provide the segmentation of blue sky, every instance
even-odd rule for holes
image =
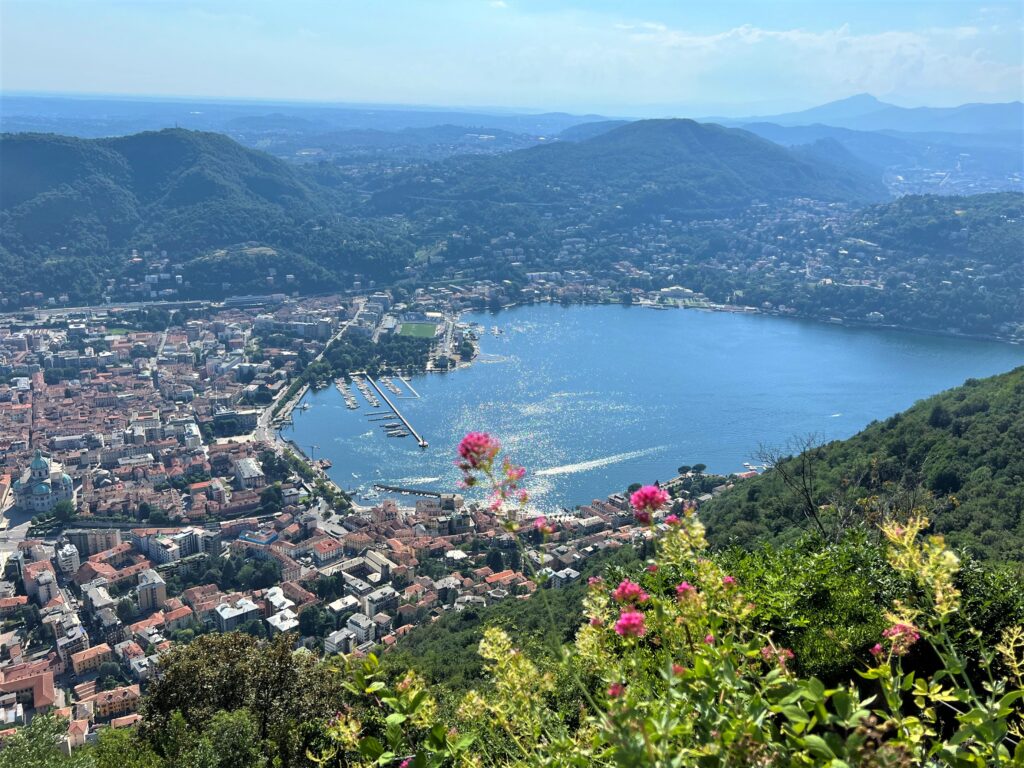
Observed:
[[[859,2],[748,0],[641,0],[573,2],[569,0],[225,0],[0,0],[0,86],[7,91],[187,96],[524,108],[629,115],[764,114],[809,106],[863,92],[906,106],[1021,99],[1023,87],[1024,2],[865,0]]]

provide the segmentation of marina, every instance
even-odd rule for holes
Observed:
[[[343,378],[338,378],[335,382],[336,387],[343,397],[346,407],[351,410],[355,410],[359,408],[358,403],[347,382],[345,382]]]
[[[407,431],[407,434],[411,434],[421,449],[428,447],[428,442],[413,428],[411,424],[394,405],[383,391],[371,377],[367,375],[366,379],[379,395],[388,405],[391,409],[396,417],[403,423]],[[401,434],[389,434],[389,436],[399,437],[406,436]]]

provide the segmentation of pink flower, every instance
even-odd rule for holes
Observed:
[[[673,663],[672,668],[672,674],[675,676],[681,676],[688,670],[681,665],[677,663]]]
[[[612,593],[612,597],[618,602],[629,603],[633,602],[640,603],[646,602],[650,598],[640,585],[625,578]]]
[[[639,523],[645,525],[650,524],[652,518],[649,512],[642,510],[638,511],[635,511],[634,515],[635,521]]]
[[[653,563],[647,566],[645,570],[649,573],[654,573],[658,571],[658,565]]]
[[[883,646],[879,643],[877,643],[870,649],[870,653],[877,658],[881,656],[884,652]]]
[[[600,617],[595,616],[591,617],[589,622],[592,627],[599,627],[603,626],[604,622]]]
[[[676,586],[676,593],[679,598],[687,598],[696,594],[696,590],[694,586],[685,581]]]
[[[728,575],[723,578],[722,582],[723,586],[728,587],[735,585],[736,581],[734,577],[730,575]]]
[[[529,499],[529,493],[525,490],[519,490],[517,494],[517,499],[521,504],[525,504]]]
[[[588,578],[588,587],[593,588],[600,588],[604,582],[602,577],[598,576],[592,576]]]
[[[500,450],[500,441],[487,433],[481,432],[470,432],[463,438],[458,447],[458,453],[462,460],[459,464],[460,468],[466,471],[473,469],[488,469]]]
[[[649,522],[650,518],[650,514],[659,510],[665,506],[670,500],[669,494],[664,490],[657,486],[650,485],[642,487],[633,493],[630,498],[631,504],[637,514],[637,519],[640,520],[640,513],[646,513],[647,519],[640,522]]]
[[[504,469],[507,480],[512,483],[516,483],[524,477],[526,473],[525,467],[513,465],[509,463],[505,465]]]
[[[706,644],[710,645],[714,645],[715,641],[714,635],[709,633],[705,636],[704,641]]]
[[[664,522],[671,526],[675,526],[680,524],[680,519],[674,514],[669,514],[664,518]]]
[[[911,625],[901,623],[897,623],[883,631],[883,637],[890,641],[892,652],[897,655],[904,655],[909,649],[920,637],[920,635],[916,628]]]
[[[553,533],[555,529],[553,525],[549,524],[546,517],[540,516],[535,518],[533,524],[535,529],[543,535],[547,535]]]
[[[761,649],[761,655],[764,661],[770,664],[776,662],[783,671],[787,668],[787,663],[793,660],[795,657],[792,651],[786,648],[774,648],[770,646],[766,646]]]
[[[644,614],[638,611],[632,610],[626,610],[621,613],[614,627],[615,632],[621,636],[627,636],[642,637],[646,633],[645,620]]]
[[[622,683],[617,682],[610,685],[607,691],[608,698],[618,698],[624,693],[625,687]]]
[[[411,764],[410,759],[405,759],[400,763],[399,768],[408,768]]]

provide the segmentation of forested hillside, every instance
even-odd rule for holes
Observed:
[[[22,307],[66,293],[70,303],[151,298],[151,279],[175,299],[286,291],[311,292],[408,280],[423,283],[465,278],[507,281],[513,297],[530,271],[579,270],[587,280],[620,289],[655,290],[675,283],[703,293],[713,302],[742,304],[789,315],[1009,338],[1024,333],[1024,194],[1001,193],[960,197],[911,196],[883,203],[879,171],[829,138],[788,149],[743,131],[679,120],[647,120],[618,125],[602,132],[601,122],[575,129],[580,138],[517,151],[423,163],[289,164],[215,134],[172,129],[118,138],[88,140],[41,134],[5,134],[0,141],[0,265],[5,277],[3,296]],[[461,129],[443,127],[413,133],[443,143],[461,138]],[[618,265],[625,261],[637,270],[628,280]]]
[[[382,212],[409,212],[451,209],[461,222],[487,224],[492,207],[515,203],[542,208],[556,216],[573,207],[590,207],[604,212],[610,227],[657,216],[685,219],[711,217],[739,210],[755,200],[765,202],[781,198],[806,197],[829,200],[862,201],[882,199],[887,195],[879,180],[808,159],[747,132],[688,120],[646,120],[628,123],[577,142],[565,142],[502,155],[479,158],[456,158],[425,173],[412,172],[376,195],[373,202]]]
[[[0,140],[0,263],[9,289],[31,290],[40,285],[59,285],[76,297],[94,296],[100,284],[127,271],[130,249],[164,251],[178,262],[201,258],[189,270],[197,294],[226,281],[244,289],[253,278],[254,254],[266,265],[297,274],[302,282],[319,286],[348,272],[388,277],[403,264],[409,249],[383,228],[355,222],[344,210],[345,197],[303,170],[242,146],[222,135],[171,129],[116,138],[89,140],[41,134],[6,134]],[[255,253],[236,247],[217,255],[215,250],[247,243],[271,249]]]
[[[950,543],[986,560],[1024,562],[1024,367],[985,380],[969,380],[964,385],[919,402],[906,411],[871,425],[850,439],[811,448],[800,455],[782,460],[777,467],[758,477],[739,483],[700,511],[713,544],[751,547],[762,541],[789,541],[810,530],[830,537],[844,525],[877,521],[893,508],[920,505],[929,510],[935,532],[944,533]],[[879,497],[878,503],[861,500]]]

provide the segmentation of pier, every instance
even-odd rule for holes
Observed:
[[[398,377],[406,386],[412,393],[416,398],[420,398],[419,393],[413,388],[409,379],[404,376],[400,375]]]
[[[405,426],[408,431],[414,438],[417,442],[420,448],[424,448],[428,447],[428,443],[412,426],[408,420],[397,408],[389,398],[369,375],[366,375],[366,379],[395,415]]]
[[[440,498],[442,494],[439,492],[433,491],[407,488],[376,483],[372,486],[377,490],[408,495],[422,496]]]

